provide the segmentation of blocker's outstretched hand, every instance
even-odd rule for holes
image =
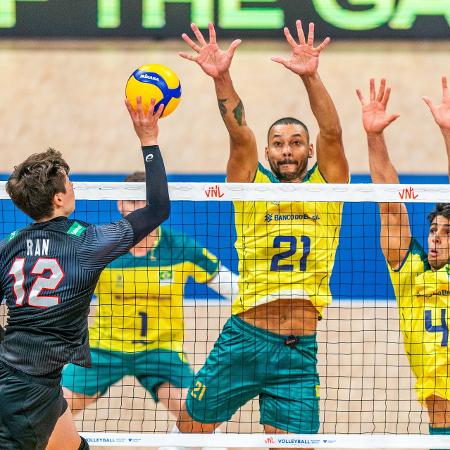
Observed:
[[[436,122],[441,129],[450,131],[450,100],[447,79],[444,75],[442,78],[442,89],[443,93],[442,100],[441,104],[435,106],[429,97],[423,97],[424,102],[427,104]]]
[[[198,54],[194,55],[179,51],[179,55],[185,59],[196,62],[206,74],[213,78],[218,78],[228,71],[236,49],[241,43],[240,39],[234,40],[226,51],[219,48],[216,41],[216,32],[213,24],[209,23],[209,44],[194,22],[191,27],[197,39],[197,43],[192,40],[186,33],[182,33],[182,39]]]
[[[382,78],[378,94],[376,94],[375,83],[375,79],[370,79],[370,101],[367,102],[358,88],[356,91],[362,106],[362,115],[364,128],[367,134],[381,134],[387,126],[388,126],[400,116],[399,114],[388,115],[386,112],[387,105],[389,101],[391,90],[392,89],[386,86],[386,80]]]
[[[288,28],[284,27],[284,32],[286,39],[292,50],[290,59],[285,59],[281,57],[272,57],[271,60],[281,64],[293,72],[301,76],[306,76],[313,75],[317,72],[319,63],[319,56],[321,52],[332,40],[328,37],[318,46],[314,48],[314,23],[310,23],[309,28],[308,37],[306,41],[301,21],[297,19],[296,24],[299,43],[293,38]]]
[[[125,103],[131,118],[136,134],[140,140],[142,146],[146,146],[157,145],[158,134],[159,132],[158,122],[164,110],[164,106],[162,103],[156,111],[154,110],[156,102],[155,98],[151,100],[147,113],[145,113],[142,103],[142,97],[138,96],[136,99],[136,111],[127,98]]]

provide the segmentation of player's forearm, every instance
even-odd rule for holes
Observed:
[[[443,136],[447,154],[448,166],[448,172],[449,182],[450,180],[450,129],[447,129],[441,128],[441,131]]]
[[[170,202],[166,172],[160,150],[156,144],[152,146],[142,147],[145,164],[146,182],[146,196],[147,206],[137,210],[125,217],[132,226],[134,234],[134,243],[138,243],[170,216]]]
[[[384,136],[381,132],[376,134],[368,134],[367,137],[369,153],[369,162],[371,178],[373,183],[390,184],[398,184],[399,180],[397,172],[390,159],[387,148]]]
[[[319,125],[320,133],[328,138],[338,139],[342,136],[342,131],[338,114],[333,101],[317,72],[315,75],[307,76],[302,77],[309,99],[311,109]]]
[[[253,137],[253,133],[247,125],[245,118],[245,112],[243,104],[239,96],[235,90],[229,72],[227,72],[221,77],[214,80],[217,99],[220,113],[230,136],[231,142],[242,146],[247,141],[252,141]]]

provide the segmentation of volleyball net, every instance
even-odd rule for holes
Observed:
[[[149,242],[149,249],[125,255],[110,265],[100,279],[91,310],[91,345],[96,353],[94,365],[102,365],[102,370],[86,369],[84,375],[68,370],[62,381],[76,392],[98,397],[75,415],[77,427],[93,446],[162,446],[352,448],[450,448],[450,440],[444,436],[428,436],[428,414],[417,400],[416,381],[405,352],[404,337],[399,324],[399,312],[387,267],[380,248],[380,224],[378,202],[406,202],[413,236],[426,252],[429,229],[428,215],[438,203],[450,203],[450,185],[332,185],[298,184],[170,183],[171,217]],[[189,371],[180,371],[180,363],[189,364],[194,374],[201,370],[230,315],[246,308],[253,301],[260,304],[273,300],[273,280],[277,281],[284,298],[308,298],[324,307],[317,331],[317,367],[320,377],[319,434],[266,435],[260,421],[260,403],[257,395],[242,404],[214,435],[172,433],[176,418],[164,405],[176,410],[182,402],[171,399],[170,391],[179,385],[188,386]],[[125,202],[145,199],[144,183],[79,183],[74,184],[77,202],[74,216],[76,220],[99,224],[119,220]],[[28,225],[29,219],[12,205],[2,183],[0,187],[1,238]],[[226,371],[219,370],[217,392],[248,376],[242,373],[253,363],[248,359]],[[432,314],[427,328],[446,349],[447,321]],[[238,300],[230,277],[216,278],[217,272],[225,268],[246,279],[248,286],[241,285]],[[253,377],[261,379],[260,395],[266,399],[276,397],[255,368]],[[188,394],[208,403],[208,386],[199,385]],[[160,387],[169,381],[171,385],[164,393],[170,400],[155,402]],[[7,309],[3,306],[0,325],[7,321]],[[267,368],[266,375],[277,372],[276,364]],[[236,245],[246,263],[240,265]],[[272,286],[266,293],[263,279]],[[275,364],[272,353],[266,364]]]

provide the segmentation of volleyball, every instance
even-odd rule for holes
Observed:
[[[142,96],[142,103],[145,113],[147,113],[152,98],[156,100],[155,108],[155,112],[162,103],[165,106],[161,117],[166,117],[174,111],[180,102],[181,96],[181,85],[177,75],[172,70],[165,66],[160,64],[146,64],[135,70],[129,78],[126,85],[126,96],[135,110],[136,108],[136,97]]]

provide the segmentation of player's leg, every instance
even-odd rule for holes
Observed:
[[[443,429],[450,428],[450,401],[437,395],[430,395],[426,400],[426,404],[428,411],[430,419],[430,426],[434,428]]]
[[[232,316],[226,323],[213,348],[207,358],[204,365],[196,375],[187,395],[186,401],[183,407],[177,423],[180,431],[187,433],[210,433],[221,423],[229,420],[239,408],[260,393],[261,385],[255,364],[255,347],[242,325],[243,321],[236,316]]]
[[[75,425],[71,411],[68,407],[64,413],[60,416],[47,445],[46,450],[77,450],[82,447],[82,440],[79,435]]]
[[[126,366],[125,355],[119,352],[113,352],[92,348],[91,350],[92,366],[88,368],[70,364],[64,368],[62,376],[62,383],[65,397],[71,410],[74,415],[83,410],[89,405],[96,401],[97,398],[105,393],[110,386],[120,380],[126,374]]]
[[[74,392],[64,386],[63,390],[64,396],[68,404],[70,409],[74,415],[85,409],[88,406],[93,403],[99,398],[98,394],[91,395],[91,396],[80,393]]]
[[[161,349],[136,353],[135,358],[136,376],[140,382],[152,396],[155,402],[161,401],[171,414],[177,419],[183,411],[188,388],[191,384],[193,379],[193,373],[191,368],[184,355],[179,353]],[[205,428],[204,432],[211,432],[215,429],[209,425]],[[178,428],[176,425],[173,431],[178,432]]]
[[[182,406],[184,402],[188,391],[187,386],[185,390],[175,386],[168,382],[166,382],[159,385],[157,389],[157,395],[158,399],[172,415],[177,419],[181,411]]]
[[[450,435],[450,401],[437,395],[430,395],[426,400],[426,404],[430,420],[429,433],[432,435]],[[435,450],[441,450],[439,449],[432,449]]]
[[[134,374],[139,381],[143,386],[152,396],[155,402],[162,402],[163,404],[176,419],[186,396],[187,389],[191,384],[193,377],[193,372],[184,354],[163,349],[153,350],[135,353],[133,365],[134,369]]]

